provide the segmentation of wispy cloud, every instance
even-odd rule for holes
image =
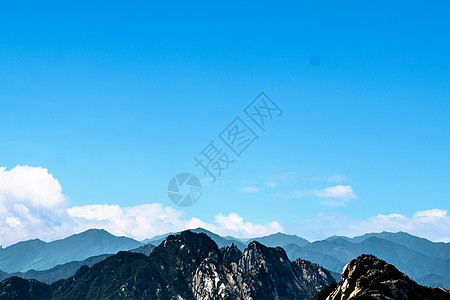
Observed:
[[[268,181],[267,179],[265,186],[273,188],[281,184],[284,184],[292,182],[298,175],[296,172],[282,172],[284,173],[275,174],[268,177]]]
[[[294,172],[285,172],[283,173],[277,174],[270,176],[267,182],[266,181],[266,186],[271,187],[275,187],[281,184],[291,183],[296,180],[311,182],[330,182],[332,183],[347,182],[352,180],[344,174],[336,174],[320,176],[312,177],[300,177],[298,173]]]
[[[297,199],[310,196],[326,199],[321,202],[331,206],[341,205],[346,204],[344,203],[353,199],[357,199],[357,196],[354,192],[352,187],[348,185],[338,185],[336,186],[328,187],[323,189],[305,190],[297,190],[290,193],[289,194],[277,193],[274,194],[275,197],[290,199]]]
[[[284,173],[275,174],[271,176],[270,175],[271,179],[281,181],[287,181],[291,180],[299,175],[295,172],[282,172]]]
[[[314,177],[309,180],[313,181],[319,181],[336,182],[350,181],[350,177],[349,179],[345,174],[335,174],[331,175],[325,176],[320,176]]]
[[[336,186],[328,187],[324,189],[320,190],[314,190],[310,191],[310,193],[318,197],[326,198],[330,198],[351,199],[356,199],[357,197],[353,190],[351,186],[347,185],[338,185]]]
[[[417,211],[419,212],[415,213],[414,218],[420,219],[424,220],[425,219],[433,220],[445,218],[447,214],[447,212],[446,210],[436,209],[430,209],[432,210]]]
[[[263,189],[253,186],[245,186],[238,190],[242,193],[245,193],[246,194],[259,192]]]
[[[271,182],[267,182],[266,185],[268,187],[274,188],[279,185],[279,183],[274,181],[269,181]]]

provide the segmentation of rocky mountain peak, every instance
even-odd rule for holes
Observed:
[[[195,248],[203,249],[204,248],[218,249],[217,245],[214,243],[210,237],[203,233],[194,233],[188,230],[180,233],[180,234],[168,236],[163,243],[166,246],[173,244],[183,244]]]
[[[201,260],[207,257],[216,256],[217,258],[220,253],[217,245],[212,241],[210,237],[203,233],[194,233],[190,231],[185,231],[177,235],[171,235],[166,238],[163,243],[156,247],[154,251],[160,252],[161,251],[184,256],[190,256],[193,258]]]
[[[423,299],[450,299],[450,292],[439,288],[430,288],[419,285],[392,265],[372,255],[362,255],[353,260],[344,267],[340,282],[333,290],[325,290],[318,295],[315,299],[337,300],[352,299],[390,299],[394,300]]]
[[[285,264],[290,262],[288,258],[285,251],[280,247],[273,248],[267,247],[256,241],[253,241],[248,244],[241,257],[239,261],[240,267],[247,271],[253,268],[257,268],[261,266],[265,267],[268,260],[272,260],[278,263],[280,262]]]

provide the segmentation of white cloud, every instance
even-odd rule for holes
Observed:
[[[273,181],[266,183],[266,186],[269,187],[273,188],[279,185],[279,183],[274,181]]]
[[[82,231],[91,228],[102,228],[116,235],[123,235],[135,238],[140,240],[160,234],[201,227],[219,234],[226,235],[235,235],[239,237],[245,237],[268,234],[282,231],[282,227],[276,222],[272,222],[266,225],[255,224],[248,222],[244,222],[242,217],[235,213],[230,213],[227,217],[220,213],[215,216],[215,221],[212,225],[197,218],[183,219],[181,211],[168,207],[164,207],[162,204],[154,203],[142,205],[122,208],[117,205],[90,205],[78,207],[73,207],[68,209],[69,215],[75,219],[78,225],[77,231]]]
[[[266,225],[253,224],[249,222],[244,222],[242,217],[235,213],[230,213],[227,217],[219,213],[215,218],[215,222],[218,226],[215,227],[215,232],[224,235],[233,235],[239,237],[252,237],[270,234],[283,231],[283,229],[278,222],[272,222]]]
[[[7,217],[6,219],[6,223],[12,228],[14,228],[20,225],[21,225],[21,220],[19,218],[15,217]]]
[[[246,186],[242,188],[239,191],[242,193],[255,193],[260,191],[263,189],[253,186]]]
[[[141,240],[158,234],[185,229],[188,225],[190,221],[181,219],[182,212],[171,207],[166,207],[161,204],[155,203],[128,207],[121,207],[118,205],[91,205],[72,207],[67,209],[68,214],[74,219],[77,225],[77,231],[82,231],[91,228],[102,228],[115,235],[126,236],[132,237]]]
[[[18,166],[9,171],[4,168],[0,168],[0,244],[6,246],[22,240],[38,238],[47,241],[58,239],[91,228],[102,228],[114,234],[128,236],[140,240],[160,234],[201,227],[223,235],[233,234],[239,237],[244,237],[274,233],[282,230],[281,226],[276,222],[263,225],[246,222],[237,214],[233,212],[226,216],[219,214],[215,217],[215,223],[207,223],[198,218],[185,219],[183,211],[157,203],[126,207],[116,205],[98,204],[69,207],[68,199],[62,192],[61,184],[46,169],[38,167]]]
[[[20,166],[19,165],[8,172],[5,167],[0,167],[0,203],[4,202],[8,199],[14,199],[16,203],[26,203],[36,208],[52,208],[66,204],[67,198],[61,193],[62,189],[58,181],[50,174],[49,174],[47,169],[38,167]]]
[[[45,168],[24,166],[17,166],[9,171],[4,167],[0,167],[0,243],[4,245],[26,239],[39,237],[43,239],[48,239],[65,236],[67,232],[70,232],[70,227],[65,210],[67,206],[68,200],[66,196],[62,194],[62,190],[58,181]]]
[[[410,217],[397,213],[387,214],[380,214],[361,220],[353,218],[347,215],[337,214],[319,214],[313,219],[309,219],[303,223],[297,233],[312,240],[321,239],[333,235],[343,235],[351,237],[364,234],[370,232],[380,232],[384,231],[393,232],[403,231],[417,236],[424,237],[433,241],[437,241],[450,242],[450,218],[445,210],[435,209],[431,209],[417,212]],[[301,228],[307,228],[306,230]]]

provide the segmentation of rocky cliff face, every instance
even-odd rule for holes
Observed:
[[[323,269],[319,266],[306,261],[298,260],[294,262],[290,262],[282,248],[268,248],[257,242],[251,242],[242,254],[235,246],[228,247],[222,251],[222,263],[218,265],[214,259],[208,258],[202,262],[195,272],[191,286],[195,299],[293,299],[310,299],[324,287],[334,282],[328,271]]]
[[[297,279],[298,278],[303,290],[309,295],[315,295],[319,291],[323,289],[333,283],[328,280],[323,280],[330,277],[330,272],[318,264],[314,264],[308,261],[300,259],[296,259],[293,263],[293,269],[296,274]]]
[[[308,299],[315,295],[321,288],[300,275],[301,270],[298,270],[298,265],[289,261],[285,252],[282,248],[268,248],[257,242],[251,242],[245,250],[238,263],[250,286],[252,299],[264,299],[265,296],[268,299]],[[325,276],[318,275],[322,280],[325,280],[327,286],[335,280],[326,281],[331,278],[331,274],[324,274]],[[313,287],[314,291],[313,294],[303,287],[305,285]],[[309,268],[306,272],[311,272]]]
[[[332,289],[329,288],[322,291],[315,299],[337,300],[352,299],[370,299],[415,300],[417,299],[428,300],[450,299],[450,292],[446,290],[438,288],[430,288],[419,285],[413,281],[406,275],[398,270],[393,266],[379,259],[372,255],[362,255],[345,266],[341,277],[341,281]]]
[[[252,241],[242,253],[234,244],[220,249],[208,236],[187,231],[175,236],[170,236],[147,256],[128,252],[121,252],[91,267],[84,266],[71,278],[57,282],[50,286],[42,285],[52,294],[51,299],[196,299],[200,300],[219,299],[268,299],[291,300],[310,299],[324,287],[329,285],[335,281],[328,271],[317,265],[301,260],[290,262],[282,248],[269,248]],[[20,294],[24,289],[12,289]],[[30,284],[26,280],[18,285]],[[0,283],[0,291],[4,284]]]

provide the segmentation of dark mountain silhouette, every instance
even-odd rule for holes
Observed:
[[[105,255],[94,256],[82,261],[75,261],[68,263],[56,266],[48,270],[38,271],[34,270],[30,270],[26,272],[17,272],[10,274],[6,274],[4,278],[15,276],[25,279],[35,279],[44,283],[50,284],[58,280],[68,278],[74,275],[79,268],[84,265],[91,266],[105,259],[112,254],[103,254]]]
[[[47,300],[52,298],[52,292],[50,286],[38,281],[33,279],[29,280],[16,277],[10,277],[0,283],[0,300]]]

